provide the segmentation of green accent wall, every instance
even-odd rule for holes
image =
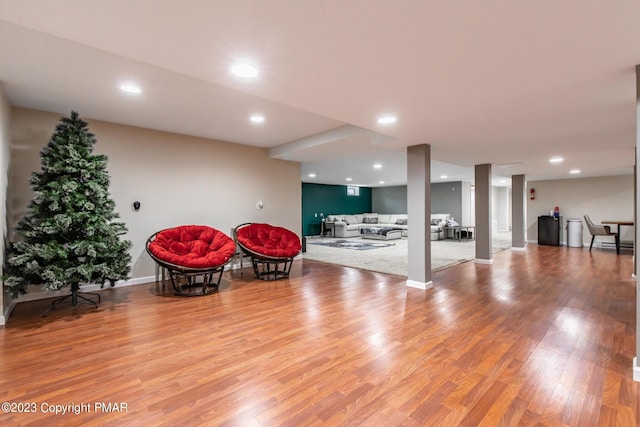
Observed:
[[[372,191],[370,187],[360,187],[359,196],[347,196],[347,186],[337,185],[330,185],[306,183],[302,183],[302,234],[306,236],[316,235],[320,235],[320,229],[321,213],[326,217],[332,214],[351,214],[371,212],[372,206]]]

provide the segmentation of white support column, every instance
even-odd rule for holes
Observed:
[[[492,253],[492,226],[491,193],[491,164],[475,165],[475,201],[476,223],[476,255],[475,262],[482,264],[493,264]]]
[[[512,250],[517,251],[525,251],[525,205],[526,201],[525,190],[525,175],[513,175],[512,180]]]
[[[434,287],[431,278],[431,251],[430,228],[431,206],[431,174],[430,145],[420,145],[407,147],[407,193],[408,215],[410,226],[408,238],[408,277],[406,282],[407,286],[425,290]]]

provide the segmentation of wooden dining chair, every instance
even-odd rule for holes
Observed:
[[[594,241],[596,236],[613,236],[615,239],[616,253],[619,254],[620,252],[620,245],[619,234],[615,232],[611,232],[610,226],[606,225],[598,224],[594,224],[588,215],[583,215],[588,228],[592,236],[591,243],[589,251],[591,251]]]

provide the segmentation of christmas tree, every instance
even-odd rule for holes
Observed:
[[[95,136],[89,132],[87,123],[80,119],[77,112],[72,111],[70,116],[61,119],[48,143],[41,151],[41,171],[32,173],[30,180],[34,195],[25,215],[19,222],[15,230],[20,239],[12,245],[8,269],[8,284],[16,290],[23,291],[26,284],[42,284],[45,290],[57,290],[70,285],[74,306],[77,301],[77,292],[81,284],[88,283],[103,285],[108,282],[113,286],[117,280],[126,279],[130,270],[130,242],[122,238],[128,231],[124,223],[115,221],[119,216],[115,211],[115,202],[110,198],[106,156],[92,153],[96,141]]]

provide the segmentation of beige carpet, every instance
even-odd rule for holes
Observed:
[[[303,258],[324,262],[403,276],[407,276],[408,266],[408,248],[407,239],[391,240],[385,243],[393,243],[393,246],[364,250],[357,250],[316,245],[312,242],[335,240],[353,240],[358,241],[362,240],[358,237],[349,239],[307,238],[306,252]],[[448,240],[432,241],[432,271],[437,271],[475,258],[475,241],[464,242],[447,239]],[[493,244],[494,253],[511,247],[511,233],[494,233]]]

